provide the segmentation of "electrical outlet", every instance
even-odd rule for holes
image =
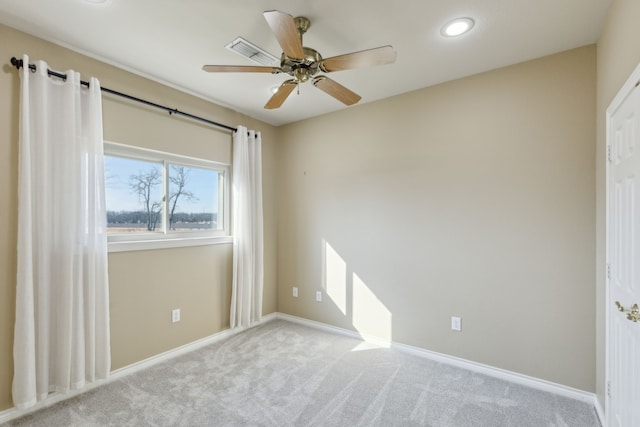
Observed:
[[[461,331],[461,319],[460,317],[452,316],[451,319],[451,329],[455,331]]]
[[[293,293],[292,291],[293,297],[296,297],[297,299],[298,295],[298,289],[297,287],[293,287]]]
[[[172,312],[172,323],[175,323],[180,321],[181,316],[180,309],[173,309]]]
[[[316,294],[316,300],[317,302],[321,302],[322,300],[322,293],[321,291],[317,291]]]

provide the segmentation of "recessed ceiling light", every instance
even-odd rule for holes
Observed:
[[[467,17],[454,19],[443,26],[440,31],[443,36],[448,37],[454,37],[459,36],[469,31],[473,28],[474,24],[474,20]]]
[[[102,4],[107,2],[107,0],[83,0],[86,2],[92,4]]]

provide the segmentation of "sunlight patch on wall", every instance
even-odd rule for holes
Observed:
[[[343,315],[346,315],[347,303],[347,267],[346,263],[327,241],[323,239],[323,283],[326,293],[332,300]]]
[[[390,341],[392,338],[392,317],[390,312],[385,306],[368,287],[357,274],[353,273],[353,324],[357,331],[363,335],[370,335]]]

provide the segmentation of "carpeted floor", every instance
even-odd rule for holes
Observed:
[[[120,379],[56,405],[11,422],[6,426],[328,426],[407,426],[458,427],[471,426],[494,427],[505,426],[530,427],[600,427],[594,408],[583,402],[532,389],[390,349],[378,348],[348,337],[329,333],[281,320],[275,320],[232,337]]]

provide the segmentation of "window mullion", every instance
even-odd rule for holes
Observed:
[[[169,227],[169,215],[168,211],[170,195],[170,189],[169,164],[166,160],[163,160],[163,183],[164,187],[163,206],[163,231],[165,235],[170,232]]]

